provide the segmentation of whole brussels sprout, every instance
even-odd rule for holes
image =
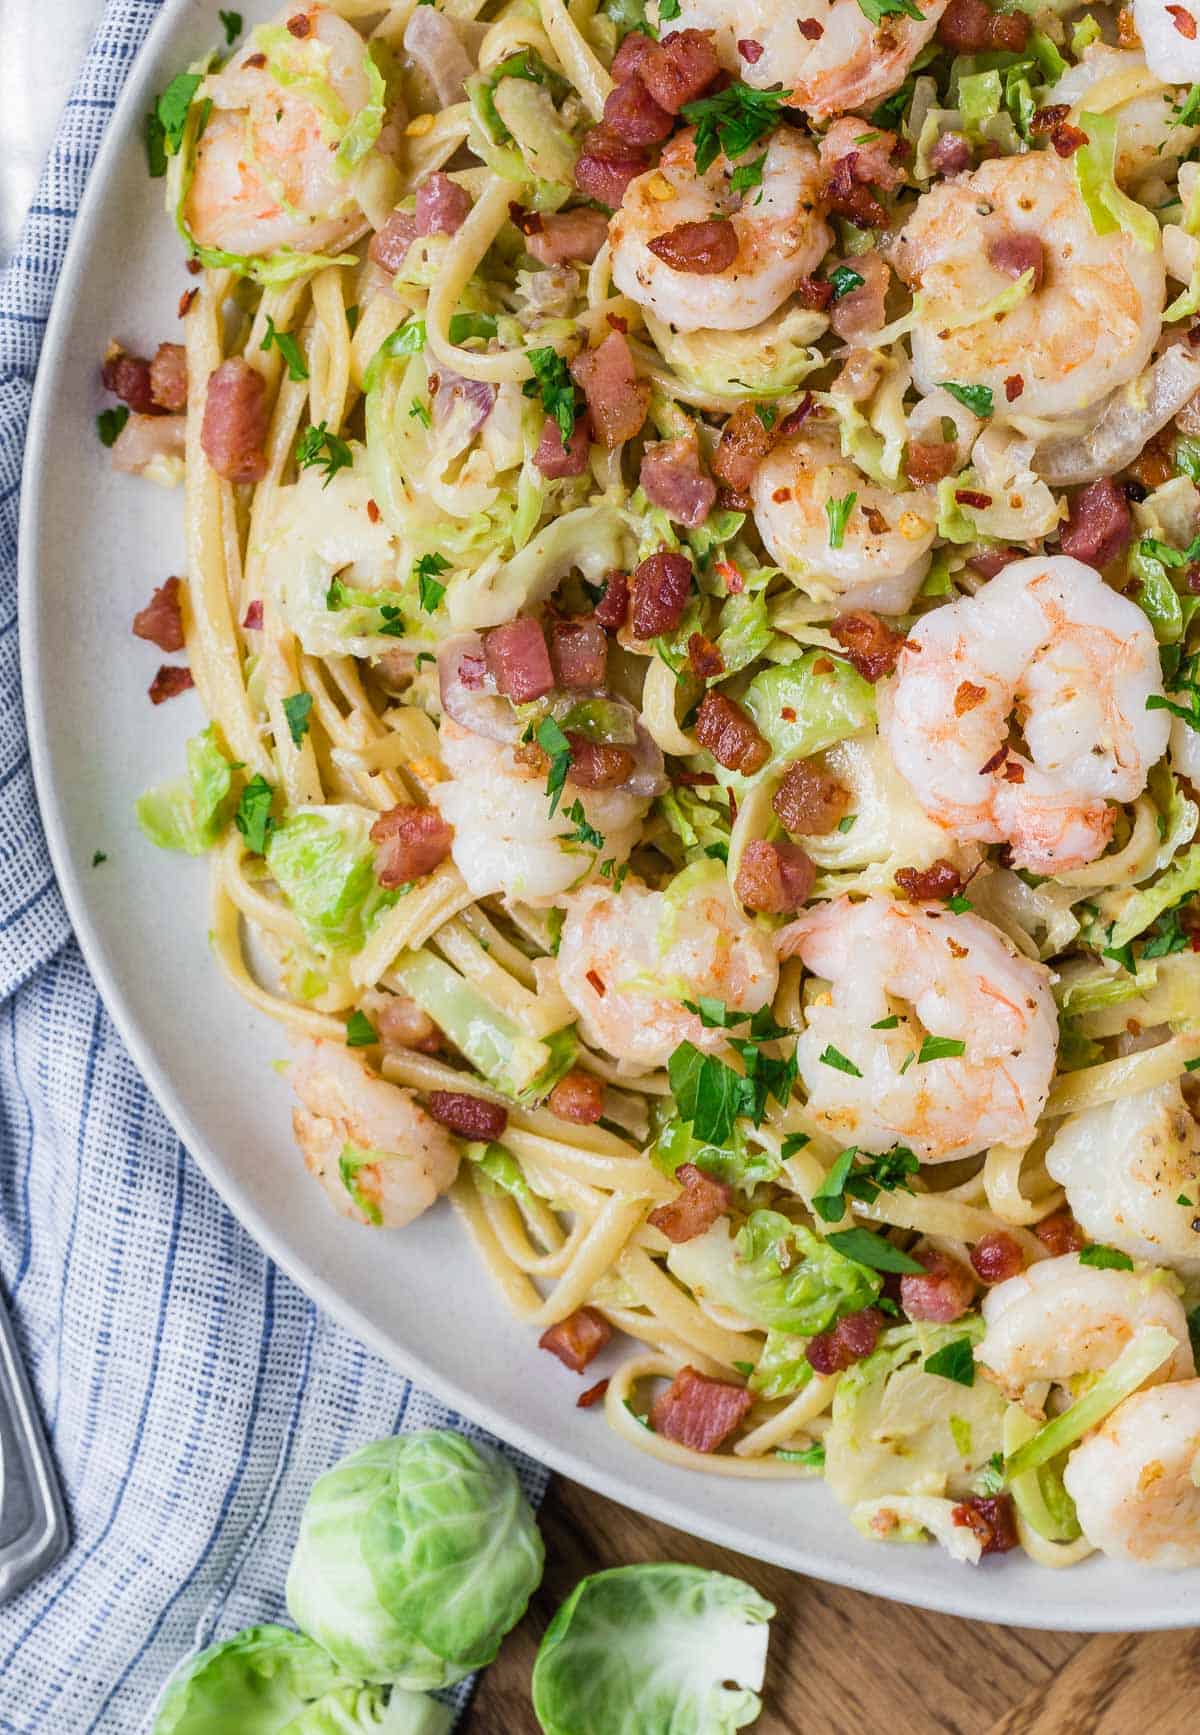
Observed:
[[[544,1568],[544,1550],[534,1516],[506,1459],[449,1431],[425,1431],[381,1440],[357,1451],[319,1479],[309,1495],[287,1581],[287,1602],[293,1618],[350,1676],[375,1682],[393,1681],[417,1690],[447,1686],[493,1660],[503,1637],[521,1617]]]

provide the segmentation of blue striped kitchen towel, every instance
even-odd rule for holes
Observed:
[[[117,95],[161,0],[111,0],[70,100],[16,254],[0,281],[0,1273],[66,1490],[74,1545],[60,1565],[0,1612],[0,1730],[7,1735],[127,1735],[145,1728],[162,1680],[191,1649],[252,1623],[286,1617],[281,1593],[301,1506],[311,1482],[343,1453],[397,1428],[462,1423],[324,1317],[241,1230],[181,1146],[122,1047],[74,943],[42,837],[24,730],[15,625],[18,499],[27,415],[44,327],[74,215]],[[512,1454],[529,1493],[539,1496],[546,1478],[538,1465]]]

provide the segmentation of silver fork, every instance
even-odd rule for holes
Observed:
[[[0,1301],[0,1603],[12,1597],[60,1558],[68,1546],[69,1534],[61,1493],[35,1409],[29,1380],[19,1356],[12,1324],[4,1305]]]

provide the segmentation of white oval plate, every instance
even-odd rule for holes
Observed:
[[[574,1405],[582,1384],[536,1347],[535,1333],[513,1322],[447,1207],[400,1233],[367,1232],[335,1216],[300,1164],[290,1131],[289,1090],[269,1065],[287,1049],[280,1032],[227,987],[207,947],[207,864],[154,850],[137,831],[132,804],[144,787],[181,771],[185,738],[203,725],[194,693],[152,710],[145,694],[159,655],[130,636],[130,618],[169,573],[183,571],[182,495],[113,474],[95,434],[98,365],[110,335],[138,350],[175,335],[178,297],[188,285],[179,244],[143,162],[141,120],[168,79],[222,36],[212,0],[169,0],[129,78],[79,212],[46,337],[27,446],[21,537],[20,599],[24,680],[33,762],[53,859],[76,932],[109,1011],[155,1095],[225,1201],[287,1273],[362,1340],[423,1385],[528,1453],[607,1496],[718,1543],[836,1583],[957,1615],[1029,1626],[1099,1631],[1192,1625],[1197,1576],[1125,1571],[1098,1558],[1059,1574],[1014,1555],[973,1568],[952,1562],[937,1548],[872,1546],[858,1537],[822,1482],[742,1481],[675,1470],[618,1442],[598,1415]],[[89,866],[97,848],[109,858],[100,870]],[[254,3],[252,22],[271,9]]]

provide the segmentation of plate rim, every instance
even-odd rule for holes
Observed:
[[[77,287],[114,165],[133,142],[132,119],[142,111],[151,68],[164,53],[187,12],[215,13],[214,0],[166,0],[129,68],[97,153],[73,222],[42,339],[24,450],[18,536],[18,634],[25,719],[38,804],[55,876],[77,942],[106,1010],[141,1076],[188,1152],[234,1217],[305,1295],[398,1372],[539,1463],[624,1506],[688,1534],[817,1580],[928,1611],[1016,1628],[1094,1633],[1167,1630],[1196,1624],[1186,1607],[1188,1585],[1200,1582],[1200,1574],[1175,1575],[1180,1592],[1169,1613],[1157,1606],[1148,1612],[1135,1596],[1124,1607],[1116,1588],[1119,1562],[1102,1563],[1113,1578],[1113,1594],[1105,1609],[1078,1603],[1017,1608],[985,1580],[965,1599],[955,1564],[947,1562],[945,1595],[908,1584],[893,1588],[887,1562],[895,1557],[882,1548],[878,1569],[811,1548],[802,1540],[789,1540],[787,1561],[721,1518],[714,1501],[676,1502],[638,1487],[632,1464],[627,1478],[525,1429],[516,1413],[503,1412],[393,1339],[294,1250],[240,1187],[229,1165],[177,1099],[171,1079],[150,1053],[90,914],[86,882],[70,851],[64,804],[57,794],[42,694],[36,550],[42,530],[41,499],[50,450],[54,378],[63,364]],[[691,1473],[696,1489],[716,1490],[718,1480]],[[1136,1592],[1138,1577],[1124,1580]]]

